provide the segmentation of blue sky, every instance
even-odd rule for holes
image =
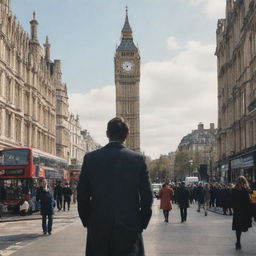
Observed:
[[[114,69],[113,60],[116,46],[119,42],[121,31],[125,17],[125,6],[128,5],[129,11],[129,18],[134,34],[134,41],[139,45],[142,62],[141,87],[141,106],[142,150],[153,157],[176,149],[180,139],[197,126],[198,122],[205,122],[207,127],[209,122],[216,122],[217,105],[216,60],[214,56],[215,42],[215,34],[217,19],[224,16],[225,7],[224,0],[95,0],[12,0],[12,10],[26,31],[30,31],[29,22],[32,16],[32,12],[36,11],[39,24],[39,37],[42,44],[48,34],[52,48],[52,59],[62,59],[63,73],[63,81],[67,82],[70,100],[70,108],[72,112],[79,113],[83,126],[89,130],[94,138],[101,143],[105,144],[105,122],[115,114],[114,75]],[[196,99],[204,97],[199,107],[198,100],[194,103],[191,99]],[[202,111],[203,104],[210,105],[208,111]],[[189,112],[195,106],[193,115]]]

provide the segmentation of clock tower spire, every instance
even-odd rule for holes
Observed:
[[[121,41],[119,45],[116,50],[115,59],[115,74],[116,96],[116,116],[120,116],[124,118],[128,123],[130,128],[130,135],[126,142],[126,146],[131,149],[136,151],[140,151],[140,95],[139,91],[140,73],[140,57],[138,48],[135,45],[133,41],[133,35],[128,16],[128,7],[126,7],[126,13],[125,22],[121,32]]]

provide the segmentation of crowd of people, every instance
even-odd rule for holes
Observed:
[[[223,215],[233,215],[232,230],[236,231],[236,241],[235,248],[240,251],[241,247],[241,236],[242,232],[246,232],[252,225],[252,219],[256,220],[256,188],[254,183],[250,185],[244,176],[240,176],[235,184],[203,183],[194,184],[186,186],[184,182],[178,183],[164,183],[159,193],[160,203],[160,207],[163,211],[165,223],[169,221],[169,213],[172,208],[172,204],[174,203],[178,205],[180,209],[181,222],[186,222],[187,218],[187,208],[192,204],[197,203],[197,213],[204,209],[204,215],[207,216],[209,208],[216,210],[221,208]]]

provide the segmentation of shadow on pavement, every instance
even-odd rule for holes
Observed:
[[[30,240],[41,236],[43,235],[36,233],[34,234],[20,234],[5,236],[0,236],[0,241],[18,241],[16,240],[23,241]]]

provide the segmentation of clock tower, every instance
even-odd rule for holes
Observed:
[[[130,129],[130,135],[126,142],[126,146],[131,149],[136,151],[140,151],[140,96],[139,92],[140,72],[140,57],[138,48],[134,45],[132,30],[129,23],[128,16],[128,11],[126,6],[126,16],[124,25],[122,30],[121,41],[118,47],[117,47],[114,60],[115,64],[115,74],[116,96],[116,116],[123,117],[128,124]]]

